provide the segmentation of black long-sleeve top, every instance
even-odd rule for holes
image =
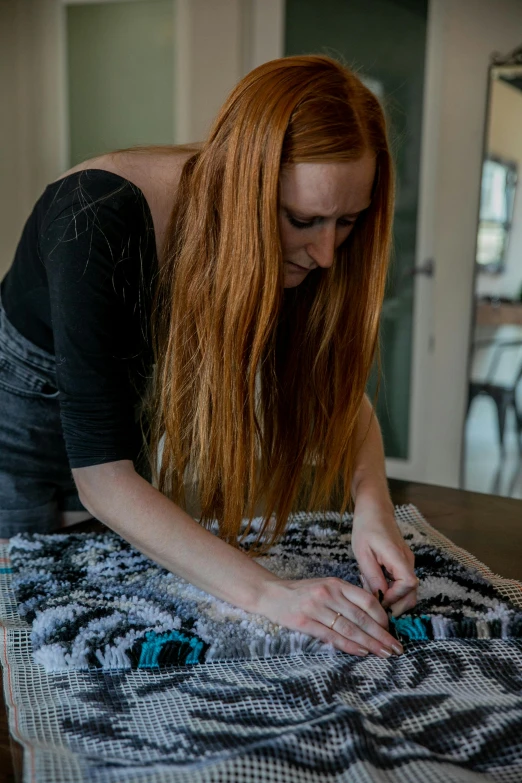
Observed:
[[[152,291],[157,270],[155,235],[151,213],[142,191],[132,183],[116,174],[101,170],[90,169],[72,174],[49,185],[39,199],[26,223],[11,267],[1,285],[2,302],[8,319],[23,336],[56,357],[56,375],[62,425],[70,466],[76,468],[123,459],[137,459],[141,440],[136,410],[152,367],[149,323]]]

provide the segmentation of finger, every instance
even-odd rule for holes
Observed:
[[[389,658],[394,654],[398,655],[402,653],[402,647],[398,641],[385,632],[378,626],[369,629],[370,634],[363,630],[360,626],[343,616],[340,616],[335,624],[333,629],[338,635],[351,641],[361,648],[367,649],[372,653],[382,658]]]
[[[397,602],[390,606],[390,608],[394,617],[397,617],[409,610],[414,608],[417,603],[417,591],[413,591],[403,598]]]
[[[378,590],[374,593],[371,586],[367,581],[363,573],[361,573],[360,576],[361,585],[364,590],[372,595],[373,595],[378,598],[379,596],[383,594],[381,590]]]
[[[371,589],[369,584],[367,583],[363,573],[360,573],[360,580],[362,588],[367,591],[371,593]]]
[[[388,582],[400,579],[406,579],[414,574],[415,556],[411,549],[405,544],[401,546],[392,545],[383,553],[382,566],[384,573],[388,578]]]
[[[368,551],[359,555],[358,563],[364,587],[370,591],[373,595],[377,595],[380,590],[383,594],[387,589],[388,585],[383,573],[382,569],[371,551]]]
[[[355,605],[384,629],[388,629],[388,616],[377,599],[368,591],[362,590],[347,583],[341,587],[342,596],[348,601],[348,612],[350,604]],[[347,613],[340,605],[339,609],[345,617]]]
[[[413,572],[409,572],[404,578],[397,578],[390,584],[385,593],[382,603],[382,607],[386,609],[417,590],[419,583],[419,581]]]
[[[345,637],[351,639],[380,657],[388,657],[394,652],[399,655],[402,651],[400,643],[374,620],[361,608],[350,602],[346,602],[345,607],[331,610],[327,608],[322,614],[320,619],[324,624],[328,624],[329,630],[333,630]],[[340,610],[341,616],[336,615]]]
[[[308,634],[326,643],[330,644],[343,652],[360,657],[368,656],[369,650],[358,643],[344,637],[328,628],[323,624],[317,621],[310,621],[309,625],[303,628],[303,632]]]

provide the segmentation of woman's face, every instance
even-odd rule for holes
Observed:
[[[326,269],[333,264],[336,250],[349,235],[360,213],[369,207],[376,166],[373,153],[366,152],[360,159],[348,162],[300,163],[284,168],[280,180],[280,210],[279,223],[284,265],[284,288],[299,286],[309,272],[319,267]]]

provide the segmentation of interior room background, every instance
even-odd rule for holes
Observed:
[[[384,383],[380,393],[379,410],[386,446],[389,476],[457,487],[466,480],[463,465],[469,378],[468,359],[474,321],[475,254],[480,199],[489,60],[494,52],[506,53],[522,44],[522,3],[518,0],[130,0],[0,0],[0,275],[9,267],[22,225],[43,188],[73,164],[111,149],[143,143],[178,143],[202,139],[225,96],[237,80],[261,62],[287,54],[322,52],[344,58],[382,99],[391,122],[398,172],[394,257],[382,321]],[[491,491],[483,482],[474,489]]]
[[[474,315],[471,332],[469,401],[465,427],[463,470],[463,485],[468,489],[522,498],[521,454],[522,450],[522,195],[521,191],[522,141],[522,56],[515,55],[508,58],[496,59],[490,71],[477,243],[474,290]]]

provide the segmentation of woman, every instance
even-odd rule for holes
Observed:
[[[386,607],[399,614],[416,603],[413,557],[397,529],[385,479],[383,449],[378,425],[364,390],[374,355],[389,252],[393,202],[393,175],[382,112],[376,99],[350,71],[328,57],[302,56],[268,62],[247,75],[230,94],[202,147],[122,151],[84,162],[47,187],[26,224],[12,267],[3,282],[1,389],[6,413],[0,463],[0,533],[6,537],[23,530],[49,530],[58,525],[61,512],[85,509],[160,564],[213,595],[286,626],[313,635],[353,655],[402,653],[402,648],[387,631]],[[283,531],[289,512],[295,508],[310,462],[316,467],[308,508],[322,508],[335,485],[343,490],[342,512],[354,498],[353,544],[365,590],[333,578],[293,581],[276,578],[237,547],[241,520],[263,499],[266,547]],[[199,525],[184,509],[183,483],[198,480],[201,516]],[[219,519],[219,538],[205,528],[211,518]],[[374,595],[383,592],[382,607]]]

